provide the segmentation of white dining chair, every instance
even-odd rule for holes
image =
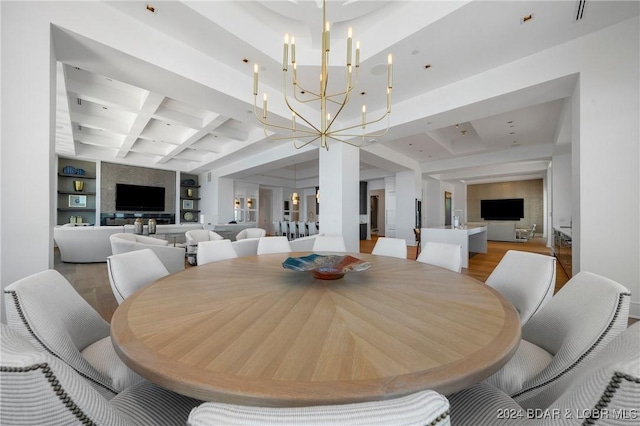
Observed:
[[[280,226],[280,221],[273,221],[272,224],[272,236],[277,236],[282,235],[281,229]]]
[[[451,406],[451,416],[454,424],[465,425],[537,425],[541,426],[568,425],[637,425],[638,411],[640,396],[640,323],[636,323],[627,328],[587,362],[574,367],[575,373],[570,379],[553,381],[543,386],[542,393],[549,398],[531,403],[524,402],[485,382],[476,385],[448,396]],[[500,420],[496,420],[496,413],[512,413]],[[518,418],[518,413],[525,413],[525,418]]]
[[[197,261],[198,266],[213,262],[237,258],[238,256],[230,240],[226,239],[221,240],[198,242]]]
[[[135,291],[154,281],[170,274],[156,254],[150,249],[144,249],[135,251],[118,254],[107,257],[107,268],[108,276],[113,293],[119,305]]]
[[[264,254],[279,253],[287,253],[291,252],[291,247],[289,242],[286,236],[281,236],[277,237],[263,237],[259,239],[257,250],[258,255]]]
[[[240,257],[254,256],[257,255],[257,249],[259,241],[259,238],[249,238],[247,239],[243,239],[234,241],[231,243],[237,254],[239,258]]]
[[[308,235],[307,228],[306,230],[306,225],[304,221],[298,221],[297,224],[297,231],[298,229],[297,236],[299,238],[304,237]]]
[[[318,230],[317,227],[316,222],[310,221],[312,222],[308,222],[309,231],[309,235],[314,235],[318,234]]]
[[[556,259],[552,256],[522,251],[508,250],[487,279],[485,283],[498,291],[512,303],[520,315],[521,325],[523,325],[550,300],[554,292],[556,280]]]
[[[213,402],[207,402],[192,410],[187,423],[188,426],[233,425],[254,425],[269,426],[292,425],[359,426],[408,425],[406,426],[430,425],[445,426],[450,425],[449,404],[446,397],[432,390],[424,390],[400,397],[383,400],[347,404],[300,407],[260,407]]]
[[[546,407],[559,397],[568,382],[577,376],[580,367],[588,362],[611,341],[627,328],[631,293],[627,288],[615,281],[593,273],[582,271],[570,279],[522,328],[520,344],[515,353],[501,369],[484,381],[502,390],[525,408]]]
[[[28,276],[10,284],[4,289],[6,314],[8,326],[23,336],[39,350],[51,354],[71,367],[83,377],[101,394],[109,399],[132,385],[141,382],[143,378],[127,367],[117,354],[110,338],[110,325],[101,316],[72,286],[58,271],[50,269]]]
[[[398,258],[407,259],[407,247],[406,240],[404,239],[385,237],[379,237],[372,251],[372,254],[377,255],[390,256]]]
[[[49,426],[82,425],[134,426],[139,425],[181,425],[185,424],[191,410],[203,402],[172,392],[145,380],[132,385],[116,395],[104,395],[92,388],[91,380],[48,351],[39,350],[16,331],[4,324],[0,324],[0,420],[3,425],[45,425]]]
[[[294,221],[287,221],[287,226],[288,232],[287,236],[289,240],[292,240],[296,238],[297,229],[296,222]]]
[[[319,235],[316,239],[314,243],[313,250],[315,252],[346,252],[346,246],[344,240],[342,236],[335,236]]]
[[[288,238],[289,232],[288,222],[286,221],[280,221],[280,228],[281,234],[277,235],[280,236],[284,236]]]
[[[462,269],[462,245],[434,242],[429,241],[422,244],[421,251],[416,261],[448,269],[460,273]]]

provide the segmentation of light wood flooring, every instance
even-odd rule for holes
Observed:
[[[88,302],[92,306],[96,309],[105,320],[109,321],[118,305],[112,292],[107,275],[106,263],[79,264],[61,263],[59,253],[56,248],[54,268],[60,272]],[[545,239],[537,238],[524,243],[488,242],[488,252],[483,254],[473,254],[470,259],[469,268],[464,268],[462,273],[473,277],[484,282],[508,250],[520,250],[546,254],[550,254],[550,249],[545,246]],[[557,263],[556,291],[564,285],[569,278]],[[360,252],[371,253],[377,239],[374,235],[373,240],[360,241]],[[417,247],[409,246],[408,251],[408,259],[415,259]],[[187,262],[185,267],[192,267]]]

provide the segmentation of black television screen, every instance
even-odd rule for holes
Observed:
[[[124,184],[116,184],[116,210],[135,211],[164,211],[165,199],[165,187],[160,187]]]
[[[521,198],[517,199],[505,199],[481,200],[481,217],[486,220],[518,220],[524,217],[524,199]]]

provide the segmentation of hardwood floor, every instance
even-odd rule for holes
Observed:
[[[63,263],[56,248],[54,259],[55,263],[54,268],[67,278],[88,303],[96,309],[105,320],[109,321],[118,305],[112,292],[107,273],[106,263],[80,264]],[[524,243],[488,242],[488,253],[474,254],[470,259],[469,268],[464,268],[462,273],[473,277],[484,282],[508,250],[522,250],[550,255],[550,249],[545,246],[545,239],[537,238]],[[569,279],[562,269],[557,263],[556,293]],[[373,240],[360,241],[360,252],[370,254],[378,238],[373,236]],[[408,259],[415,259],[417,248],[409,246],[408,251]],[[187,262],[185,267],[192,267]]]

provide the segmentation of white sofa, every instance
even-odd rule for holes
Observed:
[[[180,247],[176,247],[169,245],[169,241],[151,237],[140,235],[125,233],[120,233],[109,236],[113,255],[137,250],[150,249],[155,252],[169,272],[173,273],[184,270],[185,254],[185,249]]]
[[[513,221],[497,221],[486,223],[487,227],[487,240],[493,241],[497,241],[516,242],[516,226],[517,222]]]
[[[124,232],[124,226],[74,226],[70,224],[54,227],[53,233],[55,242],[59,249],[62,261],[70,263],[83,263],[106,262],[106,258],[112,254],[110,239],[111,235]]]

